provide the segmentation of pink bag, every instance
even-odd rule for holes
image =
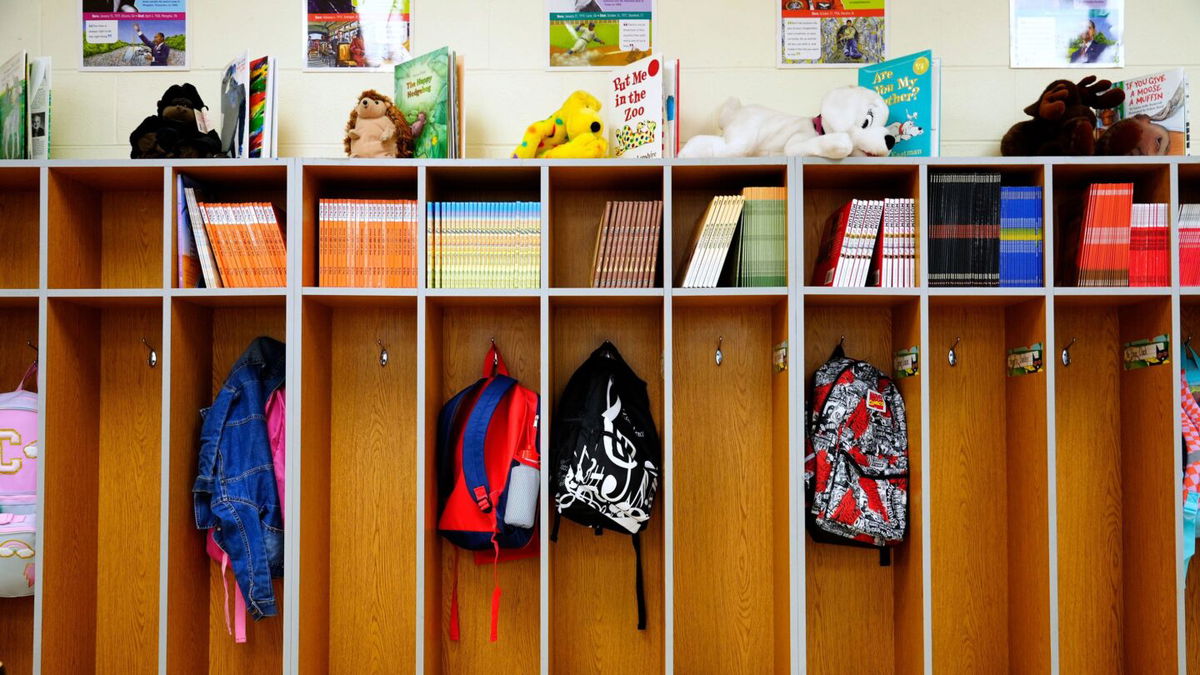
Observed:
[[[38,452],[38,394],[25,389],[26,381],[37,372],[36,363],[31,365],[15,391],[0,394],[0,512],[11,513],[32,514],[36,508]]]

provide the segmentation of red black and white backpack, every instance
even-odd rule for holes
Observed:
[[[907,529],[908,456],[907,425],[903,400],[892,379],[870,364],[847,357],[839,344],[828,361],[815,372],[810,405],[805,463],[806,505],[810,535],[817,541],[880,548],[882,565],[890,563],[890,547],[904,540]]]

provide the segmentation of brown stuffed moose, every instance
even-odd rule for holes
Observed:
[[[1099,80],[1094,76],[1088,76],[1076,83],[1065,80],[1057,80],[1049,84],[1035,102],[1023,110],[1033,118],[1013,125],[1005,135],[1001,143],[1001,153],[1006,156],[1069,155],[1095,155],[1097,143],[1095,132],[1097,119],[1093,109],[1108,109],[1116,107],[1124,101],[1125,93],[1120,89],[1113,89],[1110,80]]]

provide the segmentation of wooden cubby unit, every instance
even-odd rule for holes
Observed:
[[[1042,297],[1004,296],[931,297],[929,317],[930,456],[931,570],[933,663],[944,672],[1050,673],[1050,663],[1047,423],[1047,388],[1045,372],[1010,377],[1007,373],[1007,353],[1012,349],[1043,343],[1043,368],[1046,360],[1046,300]],[[957,365],[950,366],[947,350],[956,342]]]
[[[753,302],[738,296],[675,297],[672,311],[673,409],[673,457],[666,480],[673,484],[674,556],[674,666],[680,673],[785,673],[791,664],[790,510],[789,416],[789,372],[774,370],[773,349],[790,339],[787,299],[764,296]],[[716,364],[713,351],[721,344],[722,364]]]
[[[38,167],[0,168],[0,239],[3,243],[0,247],[0,289],[35,289],[39,287],[39,200],[40,172]]]
[[[632,167],[615,167],[604,169],[582,166],[551,167],[549,171],[549,224],[550,288],[591,288],[594,257],[598,232],[607,201],[660,201],[663,197],[663,166],[639,165]],[[662,241],[660,236],[654,287],[662,287]]]
[[[302,310],[301,421],[302,502],[299,515],[305,524],[301,535],[300,642],[300,673],[358,672],[403,673],[415,671],[417,488],[415,479],[417,464],[417,309],[414,297],[359,298],[330,296],[306,298]],[[382,364],[380,342],[388,353],[387,364]]]
[[[713,197],[720,195],[740,195],[743,189],[749,187],[789,187],[789,165],[782,161],[765,159],[759,164],[744,163],[724,164],[681,164],[669,167],[671,191],[670,210],[663,213],[670,213],[669,223],[664,214],[664,239],[667,235],[665,228],[670,227],[671,247],[671,283],[676,289],[681,286],[681,276],[686,268],[693,235]],[[789,249],[793,244],[794,233],[789,225]]]
[[[197,470],[201,421],[199,411],[211,405],[235,362],[254,338],[264,335],[285,341],[287,324],[285,296],[224,296],[213,298],[174,299],[171,304],[171,352],[168,535],[166,673],[273,673],[282,671],[284,614],[288,609],[283,602],[283,580],[275,579],[274,590],[278,615],[257,621],[246,617],[247,644],[236,644],[226,628],[223,584],[220,565],[208,557],[205,548],[206,533],[196,528],[193,493]],[[229,613],[233,614],[234,577],[229,571]]]
[[[162,368],[149,366],[146,342],[160,350],[163,337],[163,302],[161,296],[49,300],[46,321],[46,344],[42,347],[45,371],[45,456],[39,469],[44,473],[42,566],[41,669],[45,673],[118,672],[154,672],[158,665],[160,539]]]
[[[920,167],[914,164],[857,166],[830,163],[805,166],[803,176],[803,227],[804,264],[801,284],[814,285],[812,277],[818,258],[821,254],[821,242],[832,216],[852,199],[910,198],[918,202]],[[920,256],[917,250],[918,257],[914,266],[914,284],[919,285]],[[917,236],[922,236],[919,222]]]
[[[1056,287],[1075,287],[1074,269],[1089,187],[1093,183],[1134,183],[1133,203],[1167,203],[1169,222],[1174,222],[1177,205],[1172,206],[1171,191],[1171,178],[1172,168],[1168,163],[1131,162],[1107,164],[1089,163],[1055,165],[1052,169],[1053,181],[1053,228],[1046,231],[1053,232],[1056,263],[1046,272],[1053,272]]]
[[[893,549],[891,566],[880,566],[880,554],[875,550],[820,543],[805,535],[807,642],[807,672],[811,675],[840,675],[846,668],[845,636],[851,634],[870,635],[874,646],[855,653],[855,664],[862,672],[918,674],[923,672],[922,508],[923,504],[921,430],[921,377],[913,376],[894,380],[904,400],[909,442],[909,531],[905,542]],[[809,296],[805,301],[803,375],[808,379],[829,358],[843,336],[846,355],[874,364],[889,373],[895,352],[920,345],[920,300],[914,296]],[[921,349],[920,360],[925,360],[925,349]],[[806,381],[805,391],[812,389]]]
[[[1178,364],[1127,370],[1123,369],[1122,344],[1163,334],[1172,335],[1172,302],[1169,296],[1110,296],[1099,295],[1056,299],[1055,330],[1060,344],[1078,338],[1071,350],[1072,365],[1056,369],[1058,579],[1060,672],[1173,672],[1177,664],[1176,512],[1179,508],[1179,443],[1176,430],[1173,392]]]
[[[479,565],[471,552],[459,551],[437,534],[438,505],[436,462],[436,435],[438,414],[445,401],[480,378],[490,343],[493,339],[506,363],[509,374],[526,387],[541,394],[541,313],[537,297],[454,296],[426,299],[424,382],[425,413],[424,478],[425,499],[424,546],[424,672],[439,675],[492,672],[528,673],[538,671],[540,654],[540,555],[499,563],[494,573],[490,555]],[[459,641],[450,640],[447,633],[457,558],[457,591],[461,632]],[[497,642],[488,642],[492,593],[497,581],[502,589]],[[528,546],[539,547],[538,533]]]
[[[664,553],[661,476],[653,514],[641,534],[647,619],[646,631],[638,631],[635,586],[635,557],[630,537],[612,531],[596,537],[592,531],[564,519],[557,542],[549,544],[551,672],[567,674],[662,673],[664,668]],[[545,407],[553,421],[555,405],[576,369],[606,340],[612,342],[632,370],[645,381],[656,428],[663,434],[663,298],[557,298],[551,301],[550,381],[552,398],[546,399]],[[548,454],[543,448],[544,470],[549,469]]]
[[[301,235],[301,284],[305,287],[321,286],[319,276],[320,261],[319,208],[321,199],[397,199],[418,200],[418,167],[412,164],[370,163],[355,160],[306,165],[303,171],[301,193],[302,204]],[[424,214],[418,214],[418,223],[424,223]],[[425,253],[419,252],[418,259],[423,258]]]
[[[114,163],[81,167],[52,166],[48,174],[48,285],[55,289],[141,289],[162,288],[163,272],[164,169],[160,166],[136,166]]]

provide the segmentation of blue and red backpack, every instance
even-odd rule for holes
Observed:
[[[483,377],[451,398],[439,413],[437,436],[437,463],[439,506],[438,532],[458,548],[491,554],[477,554],[475,562],[491,562],[494,568],[502,560],[536,555],[536,519],[539,484],[539,396],[511,378],[494,342],[483,364]],[[449,631],[451,640],[459,639],[457,588],[458,555],[456,550]],[[496,642],[500,592],[498,572],[492,598],[490,639]],[[501,550],[520,549],[516,555],[502,555]]]

